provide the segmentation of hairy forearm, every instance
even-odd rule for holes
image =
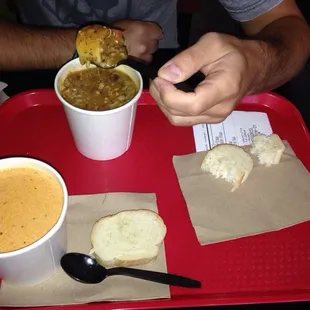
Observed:
[[[39,69],[43,69],[58,68],[72,57],[75,49],[75,45],[76,29],[49,28],[45,27],[39,27],[25,26],[1,20],[0,23],[0,30],[1,34],[0,39],[0,70],[16,70]]]
[[[256,93],[271,90],[280,86],[294,77],[303,67],[308,58],[310,51],[310,31],[308,25],[302,18],[296,17],[284,17],[268,25],[259,33],[248,41],[249,51],[249,55],[256,55],[254,56],[249,56],[250,62],[252,62],[253,70],[255,74],[254,82],[249,93]]]

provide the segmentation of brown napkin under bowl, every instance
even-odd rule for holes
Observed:
[[[232,185],[223,180],[217,179],[200,169],[205,153],[200,152],[183,156],[174,156],[173,161],[183,195],[187,204],[191,220],[200,244],[205,245],[282,229],[306,221],[310,220],[310,174],[293,152],[288,143],[284,141],[286,148],[280,163],[270,167],[258,166],[257,158],[253,157],[254,167],[248,178],[235,192],[231,192]],[[249,153],[249,146],[243,148]]]
[[[28,287],[15,287],[2,283],[0,291],[0,306],[43,306],[60,305],[79,304],[102,301],[133,300],[141,300],[165,298],[170,298],[170,293],[169,286],[123,276],[113,276],[106,279],[99,284],[84,284],[76,282],[70,278],[60,269],[52,278],[40,285]],[[142,209],[149,209],[158,213],[155,194],[115,193],[108,194],[85,195],[79,196],[70,196],[67,217],[68,243],[68,252],[80,252],[88,254],[90,250],[90,231],[95,221],[103,216],[116,213],[123,210]],[[162,246],[157,259],[144,266],[136,266],[136,268],[163,272],[167,272],[165,253],[164,246]]]

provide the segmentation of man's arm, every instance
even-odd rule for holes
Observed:
[[[256,83],[250,93],[259,92],[273,89],[283,84],[295,76],[305,64],[310,52],[310,30],[308,24],[304,19],[294,0],[284,0],[283,2],[268,12],[249,22],[242,23],[245,32],[248,37],[255,40],[249,46],[252,48],[256,49],[257,53],[251,53],[252,57],[257,57],[257,66],[260,66],[255,71],[260,73],[257,77]],[[255,59],[252,63],[255,64]]]
[[[0,19],[0,70],[17,70],[58,68],[73,56],[75,49],[75,40],[78,29],[72,28],[36,27],[30,26],[26,26],[6,21]],[[124,32],[125,41],[130,55],[148,61],[152,60],[152,55],[158,48],[158,41],[162,39],[163,35],[160,27],[155,23],[133,20],[123,20],[115,23],[111,26],[123,28]]]
[[[160,69],[156,78],[150,88],[151,93],[171,123],[180,126],[188,126],[204,123],[218,123],[222,121],[229,115],[244,96],[251,94],[274,89],[292,78],[297,74],[307,60],[310,50],[310,30],[293,0],[283,0],[280,5],[278,0],[266,0],[261,2],[261,7],[251,5],[245,0],[236,2],[225,0],[219,0],[223,3],[236,5],[233,12],[237,14],[242,9],[248,13],[249,6],[256,10],[266,10],[266,6],[276,5],[268,13],[262,14],[251,21],[242,23],[248,38],[242,39],[227,35],[216,33],[208,33],[201,37],[198,42],[179,54],[167,63]],[[195,89],[193,93],[185,93],[175,88],[174,84],[184,81],[199,70],[204,73],[205,79]],[[259,2],[252,0],[252,5]],[[254,12],[250,12],[252,17]]]
[[[40,69],[57,68],[70,59],[73,55],[75,48],[75,40],[77,29],[67,29],[57,28],[39,27],[25,26],[3,20],[0,20],[0,44],[1,48],[0,55],[0,70],[15,70]]]

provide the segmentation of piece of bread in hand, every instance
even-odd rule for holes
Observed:
[[[106,216],[96,221],[92,228],[91,235],[91,240],[92,248],[91,253],[103,266],[110,267],[122,266],[124,267],[145,264],[156,258],[159,252],[160,247],[166,235],[166,227],[161,217],[155,212],[148,210],[131,210],[120,212],[112,215]]]
[[[93,64],[100,67],[112,66],[116,64],[122,60],[128,58],[128,53],[122,31],[117,29],[112,29],[104,26],[93,24],[95,25],[89,25],[84,27],[79,30],[76,39],[76,47],[79,57],[81,65],[88,64],[86,65]]]
[[[253,161],[250,155],[245,152],[241,147],[235,145],[229,144],[219,144],[207,152],[203,160],[201,167],[202,171],[208,172],[216,178],[222,178],[228,182],[233,184],[232,192],[236,190],[248,177],[253,167]]]
[[[268,167],[272,165],[279,164],[285,148],[284,144],[280,138],[277,134],[273,134],[269,136],[264,135],[260,134],[253,137],[252,142],[252,147],[250,151],[253,155],[257,156],[260,164]]]

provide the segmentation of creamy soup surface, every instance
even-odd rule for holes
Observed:
[[[52,177],[46,173],[36,169],[28,167],[9,168],[0,171],[0,252],[10,252],[27,246],[33,243],[45,235],[56,223],[61,213],[62,209],[64,196],[61,185]]]

